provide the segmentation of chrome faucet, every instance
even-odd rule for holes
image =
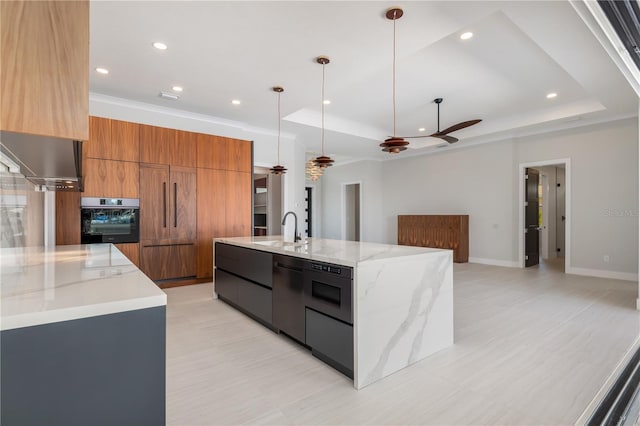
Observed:
[[[294,216],[295,221],[294,236],[294,244],[302,239],[298,233],[298,226],[297,215],[292,211],[288,211],[290,212],[286,212],[284,216],[282,221],[282,225],[284,226],[287,218],[290,214]]]

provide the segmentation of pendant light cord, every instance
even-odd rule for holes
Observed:
[[[277,106],[278,110],[278,135],[277,144],[278,148],[277,159],[277,164],[280,165],[280,146],[281,126],[281,101],[280,103],[281,97],[281,92],[278,92]]]
[[[325,127],[324,123],[325,117],[325,102],[324,104],[325,96],[325,64],[322,64],[322,112],[321,116],[322,136],[322,156],[326,155],[325,154],[324,144],[325,140]]]
[[[393,76],[393,91],[392,89],[393,95],[393,136],[396,137],[396,20],[394,15],[393,26],[393,72],[392,70]],[[395,16],[395,11],[394,14]]]

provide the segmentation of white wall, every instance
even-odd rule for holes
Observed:
[[[571,158],[572,186],[572,206],[571,265],[576,273],[597,273],[628,278],[636,277],[638,266],[638,120],[633,118],[614,122],[563,131],[456,149],[418,157],[405,157],[383,162],[364,161],[335,167],[323,175],[323,215],[324,237],[340,238],[340,185],[345,182],[361,181],[364,206],[364,224],[363,241],[397,242],[397,214],[470,214],[470,257],[476,261],[508,266],[518,266],[518,229],[519,163]],[[604,255],[611,257],[609,262],[604,262]]]
[[[342,165],[336,165],[326,169],[322,177],[321,196],[322,200],[320,217],[322,224],[321,238],[342,239],[342,215],[344,199],[342,186],[346,183],[360,183],[360,193],[362,209],[362,219],[360,240],[368,242],[385,242],[385,235],[380,222],[383,201],[382,186],[381,163],[377,161],[366,160]]]
[[[192,113],[173,108],[168,108],[91,93],[89,107],[91,115],[151,125],[254,141],[254,166],[271,167],[277,162],[277,134],[239,123],[200,114]],[[304,214],[304,162],[305,150],[303,145],[288,137],[281,137],[281,149],[280,154],[281,164],[288,169],[287,173],[284,177],[283,192],[283,208],[285,212],[291,210],[295,211],[299,218]],[[286,226],[286,232],[293,236],[293,220]]]

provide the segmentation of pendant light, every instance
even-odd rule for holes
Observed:
[[[318,157],[313,160],[318,167],[323,169],[330,166],[334,163],[334,160],[327,156],[325,154],[324,144],[325,140],[324,114],[325,106],[325,65],[330,63],[330,59],[324,56],[320,56],[316,58],[316,62],[322,65],[322,123],[321,121],[322,129],[322,155]]]
[[[284,166],[280,165],[280,148],[281,126],[281,94],[284,90],[281,86],[276,86],[271,89],[277,93],[278,124],[277,155],[277,165],[273,166],[270,170],[271,173],[275,175],[280,175],[285,174],[287,170]]]
[[[380,144],[381,150],[392,154],[396,154],[407,149],[406,147],[410,143],[403,138],[396,135],[396,57],[396,20],[403,16],[403,10],[398,7],[394,7],[387,10],[386,14],[386,18],[393,21],[393,83],[392,87],[393,101],[393,135]]]

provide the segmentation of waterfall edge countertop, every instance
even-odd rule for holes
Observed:
[[[310,239],[307,244],[284,242],[281,236],[216,238],[215,242],[314,261],[352,267],[353,273],[351,307],[353,314],[353,367],[354,387],[360,389],[453,344],[453,250],[439,249],[326,239]]]
[[[216,238],[216,242],[224,243],[257,250],[303,258],[305,259],[336,264],[353,267],[365,262],[380,261],[402,257],[437,253],[452,252],[451,250],[375,243],[340,240],[309,238],[306,244],[289,242],[285,242],[282,236],[256,236],[250,237]]]
[[[136,310],[166,305],[166,294],[116,248],[111,244],[88,244],[50,247],[0,248],[0,330],[6,330]]]

